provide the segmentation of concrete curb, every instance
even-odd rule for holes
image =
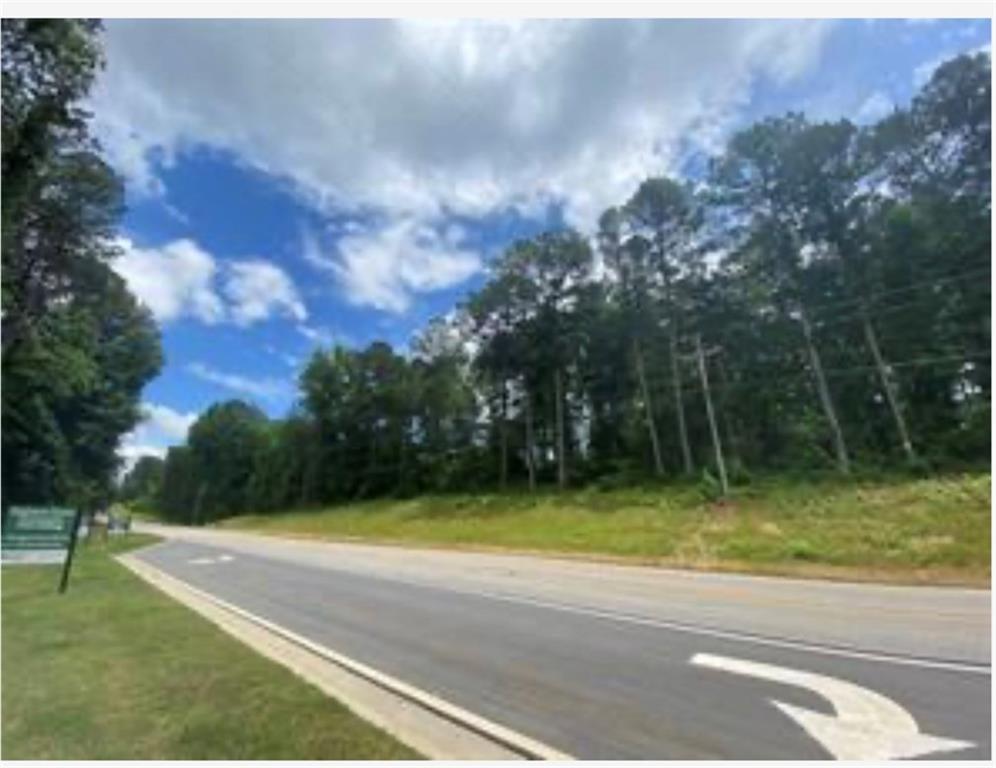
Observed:
[[[359,715],[427,757],[444,760],[502,760],[535,759],[566,761],[574,758],[340,654],[175,578],[128,553],[116,559],[142,579],[206,618],[234,637],[268,658],[288,668],[327,694],[343,702]]]

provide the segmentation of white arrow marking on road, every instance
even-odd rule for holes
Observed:
[[[915,720],[905,709],[886,697],[857,685],[826,676],[757,662],[700,653],[691,658],[691,664],[810,689],[830,701],[836,712],[835,717],[775,700],[771,702],[796,722],[838,760],[885,760],[916,757],[934,752],[958,750],[973,746],[972,742],[941,738],[921,733]]]

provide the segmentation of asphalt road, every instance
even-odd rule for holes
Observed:
[[[864,755],[922,749],[927,759],[984,759],[990,756],[989,592],[844,585],[729,576],[689,578],[654,571],[510,557],[443,553],[347,545],[299,544],[240,534],[170,531],[174,539],[140,552],[137,556],[173,576],[336,651],[575,757],[597,759],[821,759],[855,750]],[[560,586],[509,577],[503,567],[534,577],[542,573]],[[674,596],[683,587],[695,597],[689,601]],[[877,604],[887,630],[874,625]],[[585,589],[563,583],[575,575]],[[600,582],[584,581],[598,571],[604,574]],[[921,734],[955,741],[934,743]]]

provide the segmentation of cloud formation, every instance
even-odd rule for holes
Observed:
[[[139,248],[129,240],[123,238],[120,242],[123,253],[113,264],[114,269],[125,279],[130,289],[149,309],[157,320],[166,323],[185,315],[209,324],[221,322],[225,314],[224,305],[214,289],[217,266],[214,258],[190,239],[177,240],[157,248]]]
[[[402,313],[410,306],[412,294],[435,291],[462,283],[481,269],[481,261],[476,253],[462,246],[463,233],[460,227],[451,226],[441,229],[423,224],[413,219],[402,219],[383,227],[355,232],[341,237],[337,244],[338,258],[331,261],[331,268],[338,278],[345,297],[351,303],[370,306],[390,312]]]
[[[228,322],[245,327],[273,316],[284,315],[298,322],[307,319],[308,313],[290,277],[276,265],[261,259],[221,262],[190,239],[179,239],[154,248],[140,248],[124,237],[119,242],[123,253],[113,264],[114,269],[124,278],[133,294],[148,307],[158,322],[167,323],[187,316],[208,324]]]
[[[309,317],[293,283],[286,273],[274,264],[259,260],[232,263],[229,267],[223,291],[229,302],[231,318],[236,325],[246,326],[277,313],[284,313],[296,321],[303,321]]]
[[[123,468],[125,472],[131,469],[140,457],[148,455],[164,458],[169,446],[184,442],[190,427],[197,418],[197,414],[193,412],[184,413],[160,404],[148,402],[142,404],[143,420],[130,432],[123,436],[117,454],[123,461]]]
[[[292,387],[288,381],[269,378],[252,378],[237,374],[224,372],[199,362],[195,362],[187,365],[187,370],[198,378],[234,392],[272,402],[285,400],[292,395]]]
[[[325,259],[330,272],[354,300],[396,312],[408,306],[412,293],[452,285],[475,271],[476,261],[451,244],[432,244],[422,228],[438,229],[454,214],[473,217],[510,209],[538,217],[556,204],[569,223],[587,229],[605,207],[627,197],[646,175],[675,169],[683,150],[715,147],[760,78],[783,84],[806,72],[818,58],[830,21],[760,20],[508,20],[108,21],[106,32],[107,65],[93,94],[94,125],[112,161],[140,193],[163,194],[158,171],[190,148],[205,146],[230,152],[241,162],[285,181],[316,211],[382,222],[377,231],[356,233]],[[399,253],[398,243],[416,247]]]

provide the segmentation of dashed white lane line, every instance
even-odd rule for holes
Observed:
[[[188,562],[193,565],[214,565],[214,564],[230,562],[236,559],[231,555],[227,554],[223,554],[216,557],[200,557],[189,559]]]

